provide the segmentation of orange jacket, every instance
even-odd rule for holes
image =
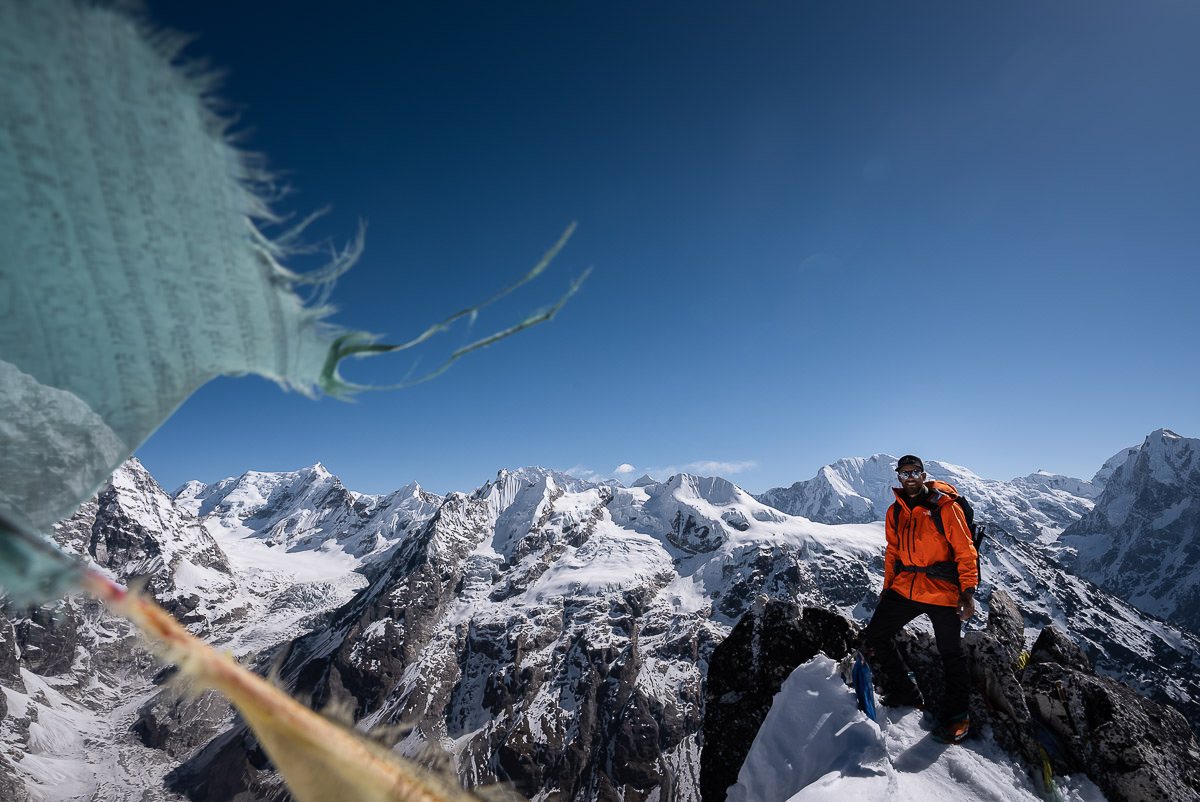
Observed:
[[[892,488],[899,502],[899,516],[894,511],[896,505],[889,506],[885,515],[886,547],[884,588],[893,590],[914,601],[945,606],[956,606],[960,595],[960,585],[948,580],[932,577],[924,573],[897,570],[897,562],[918,567],[927,567],[939,562],[956,561],[961,589],[974,588],[978,583],[977,554],[961,508],[954,502],[957,492],[953,486],[938,480],[925,483],[930,492],[922,505],[910,510],[903,500],[903,489]],[[943,538],[932,517],[933,506],[939,507],[946,534]]]

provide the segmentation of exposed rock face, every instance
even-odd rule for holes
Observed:
[[[1085,653],[1054,627],[1045,627],[1030,650],[1027,665],[1020,667],[1017,659],[1024,644],[1020,636],[1019,615],[1007,595],[999,591],[994,594],[987,630],[967,635],[973,678],[983,687],[983,699],[973,700],[972,716],[979,721],[990,721],[998,743],[1021,756],[1035,777],[1045,748],[1057,773],[1084,771],[1113,801],[1200,799],[1200,750],[1186,718],[1172,707],[1154,702],[1111,678],[1095,673]]]
[[[964,637],[971,673],[980,691],[971,699],[971,715],[976,722],[991,720],[997,742],[1009,751],[1020,755],[1029,767],[1040,766],[1041,753],[1033,722],[1018,675],[1018,661],[1025,645],[1023,620],[1010,596],[1002,590],[996,590],[992,595],[986,630],[968,632]]]
[[[1143,610],[1200,634],[1200,440],[1185,438],[1162,428],[1150,434],[1144,443],[1113,469],[1095,508],[1062,533],[1063,558],[1073,570]]]
[[[1044,747],[1058,773],[1085,772],[1115,802],[1200,799],[1200,749],[1184,717],[1174,708],[1153,702],[1112,679],[1092,672],[1083,653],[1050,627],[1040,638],[1026,667],[1017,662],[1024,648],[1023,627],[1019,612],[1005,592],[995,592],[986,630],[969,633],[965,638],[972,678],[979,684],[971,699],[973,731],[990,722],[996,740],[1024,763],[1032,776],[1040,777]],[[837,660],[849,654],[856,627],[833,611],[806,609],[802,612],[785,602],[769,601],[749,613],[714,653],[709,673],[701,788],[703,802],[722,802],[736,777],[773,697],[792,670],[820,650]],[[904,630],[897,641],[927,700],[939,699],[943,687],[939,661],[930,635]],[[889,678],[876,676],[877,687]]]
[[[837,660],[847,654],[858,636],[858,626],[844,617],[821,608],[800,608],[797,604],[760,597],[752,609],[713,652],[707,676],[702,750],[700,764],[700,793],[704,802],[724,802],[727,788],[737,782],[738,773],[753,740],[783,682],[794,668],[821,652]]]
[[[1020,676],[1029,705],[1036,718],[1043,722],[1061,751],[1050,753],[1058,771],[1085,770],[1112,802],[1146,802],[1153,800],[1200,799],[1200,749],[1184,716],[1173,708],[1146,699],[1111,678],[1051,662],[1030,664]]]
[[[0,615],[0,685],[25,692],[20,675],[20,659],[21,653],[14,623],[6,617]],[[4,694],[0,691],[0,705],[5,704]],[[0,715],[0,721],[4,716]]]
[[[14,766],[6,755],[0,753],[0,798],[8,802],[28,802],[29,798],[24,784],[20,779]]]
[[[70,669],[76,656],[77,640],[77,624],[73,607],[62,601],[31,610],[28,617],[19,619],[15,628],[16,639],[20,647],[22,661],[29,670],[42,675],[60,675]]]
[[[161,750],[177,759],[182,759],[197,747],[207,742],[217,733],[229,726],[233,717],[233,710],[224,698],[212,691],[207,691],[194,698],[171,690],[157,695],[139,708],[137,718],[131,728],[146,746]]]
[[[235,603],[237,586],[228,558],[198,520],[174,503],[136,459],[130,459],[109,481],[96,497],[81,507],[73,517],[55,526],[55,540],[66,550],[109,570],[123,583],[142,582],[146,591],[195,633],[206,632],[245,611]]]

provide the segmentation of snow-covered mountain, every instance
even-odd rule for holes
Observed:
[[[192,628],[265,670],[273,663],[297,693],[347,705],[363,725],[414,724],[397,747],[408,755],[439,747],[468,783],[507,778],[534,800],[696,800],[707,659],[759,594],[834,609],[864,621],[881,582],[883,534],[879,519],[891,498],[892,466],[887,455],[831,465],[809,483],[820,503],[796,493],[804,518],[765,504],[725,479],[680,474],[663,483],[640,479],[634,487],[594,484],[540,467],[501,472],[474,492],[434,496],[414,484],[383,497],[350,492],[320,465],[289,473],[250,473],[210,485],[189,482],[171,499],[134,462],[122,469],[101,496],[55,530],[58,541],[124,578],[140,571],[162,576],[153,590],[163,602],[194,612]],[[0,753],[0,782],[23,783],[32,799],[167,800],[269,799],[280,789],[255,746],[219,701],[182,699],[154,687],[154,666],[144,653],[128,661],[129,633],[92,603],[69,599],[71,625],[21,616],[0,642],[0,677],[10,709],[0,737],[23,761],[6,768]],[[1009,589],[1031,633],[1052,622],[1080,642],[1099,668],[1176,704],[1200,721],[1200,645],[1192,635],[1153,618],[1064,569],[1048,555],[1060,529],[1089,512],[1103,477],[1090,483],[1038,473],[1010,483],[981,479],[963,468],[930,461],[930,473],[970,492],[982,519],[992,507],[1008,516],[985,551],[984,582]],[[50,743],[38,722],[69,719],[83,739]],[[52,795],[51,776],[70,777],[70,793]],[[141,779],[114,766],[143,766]]]
[[[166,609],[197,633],[211,634],[212,628],[246,612],[246,605],[237,592],[237,583],[227,555],[198,520],[174,504],[137,460],[132,459],[111,477],[106,487],[71,518],[55,525],[54,538],[64,549],[106,569],[125,584],[137,579],[146,583],[146,588]]]
[[[757,502],[727,480],[683,475],[641,488],[612,488],[573,481],[573,492],[547,471],[525,469],[503,474],[471,495],[452,494],[424,528],[397,546],[376,581],[334,615],[326,629],[292,643],[280,671],[299,693],[312,695],[317,703],[347,702],[365,727],[405,722],[416,725],[399,748],[415,754],[431,742],[449,753],[467,782],[506,778],[533,799],[695,799],[703,679],[707,656],[759,592],[814,599],[852,610],[868,593],[878,534],[875,526],[826,526],[790,517]],[[208,780],[252,764],[252,742],[239,734],[218,738],[171,777],[172,784],[199,799],[220,798]],[[272,779],[250,776],[244,792],[257,797],[270,793]]]
[[[981,478],[963,466],[927,459],[925,466],[930,478],[949,482],[970,499],[978,521],[992,525],[1022,539],[1050,542],[1065,528],[1091,509],[1099,491],[1094,483],[1039,471],[1011,482]],[[895,472],[896,456],[877,454],[871,457],[843,459],[820,469],[815,477],[784,488],[775,488],[757,496],[758,500],[790,514],[828,523],[862,523],[883,520],[886,510],[895,500],[892,488],[897,486]]]
[[[209,485],[189,481],[174,493],[175,503],[200,519],[225,541],[252,538],[266,545],[291,552],[302,551],[337,552],[353,561],[368,560],[391,547],[413,528],[427,521],[443,500],[412,483],[386,496],[371,496],[348,491],[337,477],[318,464],[298,471],[278,473],[251,472]]]
[[[1072,570],[1146,611],[1200,633],[1200,440],[1185,438],[1165,428],[1151,433],[1139,447],[1125,450],[1104,465],[1107,481],[1094,509],[1066,529],[1058,540],[1063,547],[1062,558]]]

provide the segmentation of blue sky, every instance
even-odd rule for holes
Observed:
[[[553,301],[590,265],[592,276],[556,319],[463,359],[437,380],[406,390],[362,394],[354,404],[303,398],[257,378],[220,379],[200,390],[137,454],[168,490],[193,477],[209,482],[250,470],[291,470],[320,461],[357,491],[384,493],[413,480],[436,492],[473,489],[501,468],[534,464],[603,477],[626,465],[662,478],[675,470],[724,475],[754,492],[795,482],[840,457],[909,452],[964,465],[986,477],[1009,478],[1042,469],[1089,478],[1107,457],[1163,425],[1189,437],[1200,434],[1197,259],[1200,251],[1200,7],[1193,2],[966,2],[361,3],[149,0],[153,21],[197,36],[187,52],[228,71],[220,93],[244,138],[296,190],[278,206],[299,215],[330,205],[309,239],[342,243],[367,221],[366,253],[333,293],[337,323],[398,341],[504,286],[530,268],[572,220],[579,230],[547,274],[420,355],[423,368],[463,343]],[[406,375],[413,358],[402,354],[355,362],[342,371],[356,381],[386,385]]]

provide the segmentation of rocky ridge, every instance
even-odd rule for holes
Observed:
[[[964,640],[975,688],[971,697],[972,736],[978,738],[985,729],[1018,759],[1047,794],[1054,795],[1042,769],[1047,763],[1057,775],[1085,772],[1113,802],[1200,799],[1200,749],[1186,719],[1174,708],[1151,701],[1111,678],[1096,673],[1081,650],[1053,626],[1045,627],[1032,644],[1025,640],[1023,622],[1014,602],[1001,590],[994,593],[986,629],[969,633]],[[841,661],[847,672],[858,625],[833,611],[817,608],[801,609],[792,603],[763,597],[713,653],[706,696],[701,784],[703,802],[723,802],[776,694],[791,671],[819,652]],[[902,631],[897,642],[927,699],[939,699],[944,681],[932,637],[927,632]],[[886,684],[888,678],[876,675],[876,686]]]

